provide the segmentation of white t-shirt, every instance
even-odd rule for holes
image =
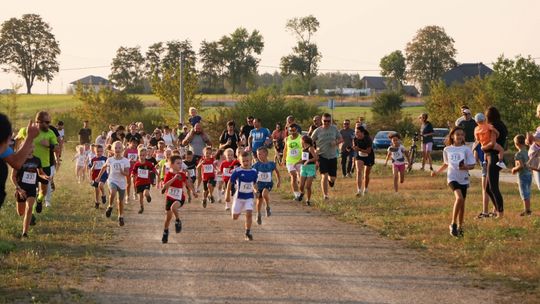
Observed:
[[[447,174],[447,182],[449,183],[454,181],[462,185],[466,185],[470,183],[469,176],[469,172],[466,170],[459,170],[459,164],[462,160],[465,165],[474,165],[476,162],[472,151],[469,147],[464,145],[460,146],[456,146],[452,145],[444,148],[443,153],[443,157],[444,163],[448,165]]]
[[[167,134],[163,135],[163,140],[164,140],[166,145],[168,146],[173,145],[174,137],[171,132],[171,134]]]
[[[404,146],[402,145],[401,145],[397,148],[396,148],[392,146],[389,147],[387,151],[391,153],[391,159],[393,164],[400,165],[405,163],[405,152],[406,150]]]
[[[129,171],[130,165],[129,159],[122,157],[121,159],[117,159],[113,157],[108,158],[106,163],[109,167],[109,173],[108,182],[115,184],[122,189],[125,189],[127,185],[126,180],[126,176],[121,173],[127,168]]]

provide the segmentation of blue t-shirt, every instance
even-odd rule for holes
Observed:
[[[236,192],[237,198],[242,199],[254,199],[253,186],[257,181],[257,171],[254,169],[244,169],[240,167],[234,170],[230,178],[230,182],[236,185]]]
[[[257,129],[254,129],[250,131],[250,135],[252,138],[252,150],[255,152],[259,147],[263,146],[265,141],[269,138],[271,134],[269,130],[266,128],[261,128]]]
[[[190,124],[193,126],[191,127],[193,127],[202,120],[202,117],[198,115],[191,117],[188,119]]]
[[[272,161],[265,162],[267,163],[258,162],[253,165],[253,169],[257,170],[258,174],[258,184],[272,183],[272,174],[276,167],[276,163]]]
[[[14,152],[12,148],[10,147],[9,147],[1,154],[0,155],[0,159],[3,159],[13,154]]]

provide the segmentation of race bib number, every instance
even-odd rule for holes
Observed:
[[[149,170],[145,169],[140,169],[139,167],[137,174],[138,177],[140,178],[147,179],[149,175]]]
[[[231,175],[230,170],[232,169],[228,168],[224,168],[223,171],[223,176],[228,177],[232,176]]]
[[[215,177],[216,182],[222,182],[223,180],[223,178],[221,174],[216,175],[216,179]]]
[[[309,160],[309,152],[303,152],[302,155],[302,160],[304,161]]]
[[[404,157],[403,156],[403,155],[401,151],[395,151],[397,152],[392,152],[392,157],[394,160],[398,160]]]
[[[158,161],[158,162],[166,158],[165,157],[163,154],[157,154],[156,157],[156,161]]]
[[[105,162],[103,161],[95,161],[94,164],[94,170],[101,170],[103,167]]]
[[[169,187],[167,192],[168,196],[176,200],[182,200],[182,193],[183,189],[182,188],[170,187]]]
[[[368,153],[360,152],[359,150],[358,155],[361,157],[368,157],[369,156]]]
[[[123,169],[121,164],[119,163],[114,163],[112,166],[114,172],[121,172],[122,170]]]
[[[447,158],[448,156],[448,161],[452,166],[459,167],[459,163],[463,160],[464,160],[464,157],[462,153],[448,153]]]
[[[271,172],[258,172],[258,177],[257,181],[260,182],[270,182],[272,181],[271,176]]]
[[[25,172],[27,171],[23,172],[22,181],[22,182],[26,184],[30,184],[32,185],[36,183],[37,179],[37,173],[33,172]]]
[[[209,165],[211,164],[207,165],[203,165],[203,172],[207,174],[212,173],[213,173],[214,169],[213,165]]]
[[[299,154],[299,150],[297,149],[291,149],[289,153],[290,156],[293,157],[297,157]]]
[[[242,193],[252,193],[253,191],[253,183],[248,183],[240,182],[239,192]]]
[[[128,153],[128,155],[127,155],[129,160],[132,161],[136,161],[138,157],[139,156],[135,153]]]
[[[195,169],[189,169],[188,171],[189,177],[195,177]]]

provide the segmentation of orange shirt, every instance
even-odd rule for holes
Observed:
[[[484,123],[486,124],[480,124],[476,127],[474,132],[476,140],[483,146],[489,144],[491,141],[491,137],[492,133],[490,124]]]

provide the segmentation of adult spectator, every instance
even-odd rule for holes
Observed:
[[[114,125],[110,124],[109,125],[109,131],[107,132],[106,139],[107,143],[111,141],[111,137],[114,132],[115,134],[115,131],[116,127]]]
[[[185,146],[189,146],[194,155],[194,160],[197,162],[203,155],[203,151],[204,147],[211,144],[209,136],[204,132],[202,127],[200,123],[195,125],[193,129],[187,135],[182,144]]]
[[[178,139],[179,145],[182,145],[183,140],[184,140],[189,132],[189,127],[184,125],[182,128],[181,132],[178,136]]]
[[[150,141],[150,146],[157,147],[159,142],[162,141],[164,141],[162,137],[162,131],[158,128],[157,127],[154,131],[153,135]]]
[[[194,126],[202,121],[202,117],[197,114],[197,109],[193,107],[190,107],[189,110],[189,116],[188,120],[192,127],[194,127]]]
[[[163,136],[162,136],[164,141],[167,146],[172,146],[176,147],[176,143],[177,141],[176,137],[171,130],[168,125],[165,125],[163,129]]]
[[[530,146],[529,151],[529,157],[535,157],[536,152],[540,150],[540,126],[538,126],[535,132],[527,132],[526,137],[526,144]],[[540,172],[536,170],[533,170],[533,179],[537,186],[539,190],[540,188]],[[538,104],[536,110],[536,117],[540,119],[540,104]]]
[[[111,144],[117,141],[119,141],[123,142],[125,137],[125,127],[121,125],[117,126],[116,127],[108,140],[107,144]]]
[[[431,154],[433,147],[433,138],[434,130],[432,124],[428,120],[428,113],[422,113],[419,117],[421,124],[420,133],[422,140],[422,163],[421,170],[424,170],[426,162],[428,163],[431,171],[433,171]]]
[[[254,128],[250,133],[248,140],[248,147],[253,153],[255,159],[257,159],[257,150],[261,147],[270,145],[271,143],[270,135],[271,135],[270,131],[266,128],[262,127],[260,118],[255,118],[253,122]]]
[[[248,116],[246,119],[246,125],[241,126],[240,133],[242,144],[245,146],[247,146],[247,140],[251,131],[254,127],[253,125],[254,117],[252,116]]]
[[[360,127],[361,127],[367,130],[367,124],[365,120],[365,117],[361,116],[359,116],[355,124],[355,129],[359,128]]]
[[[183,125],[180,121],[173,130],[173,132],[176,136],[178,138],[183,131]]]
[[[463,128],[465,135],[465,144],[470,148],[472,148],[474,144],[475,140],[474,133],[474,129],[476,128],[477,124],[472,117],[472,113],[471,113],[470,109],[466,108],[462,110],[462,117],[460,117],[459,122],[456,126]]]
[[[274,160],[277,164],[281,164],[282,162],[283,155],[285,144],[285,139],[287,136],[287,132],[283,129],[281,124],[277,123],[275,128],[271,136],[276,153],[275,154]]]
[[[342,140],[341,135],[336,126],[332,124],[332,116],[328,113],[324,113],[322,117],[322,126],[316,129],[311,136],[316,145],[319,158],[319,170],[321,174],[321,186],[324,198],[325,199],[329,199],[328,190],[328,186],[333,187],[337,176],[337,158],[338,144],[340,144]]]
[[[143,122],[137,122],[136,125],[137,127],[137,131],[140,133],[145,133],[144,126]]]
[[[464,115],[463,115],[456,119],[454,125],[453,125],[449,122],[447,122],[449,129],[454,126],[459,126],[460,123],[465,119]],[[466,105],[462,105],[460,108],[461,113],[462,113],[466,110],[469,110],[470,112],[470,108]]]
[[[0,114],[0,208],[3,204],[6,196],[5,185],[8,175],[8,170],[7,163],[13,168],[19,170],[26,160],[33,149],[33,141],[39,135],[39,130],[35,123],[30,121],[27,127],[27,137],[17,153],[14,153],[14,151],[9,145],[12,140],[12,126],[7,116],[1,113]]]
[[[83,128],[81,128],[78,134],[79,136],[79,143],[82,145],[86,144],[91,142],[91,130],[88,126],[88,121],[85,120],[83,123]]]
[[[486,190],[495,208],[498,218],[502,218],[504,214],[504,203],[502,195],[499,188],[499,180],[501,167],[496,164],[499,162],[498,151],[491,149],[482,149],[484,150],[487,162],[487,185]],[[495,107],[491,106],[485,111],[486,122],[490,124],[500,133],[496,140],[496,142],[505,149],[508,132],[504,123],[502,122],[499,111]]]
[[[353,160],[355,153],[352,148],[353,144],[353,139],[355,136],[355,132],[350,126],[350,121],[351,120],[347,119],[343,121],[343,128],[339,131],[343,140],[340,151],[341,151],[341,165],[343,177],[352,177],[351,173],[353,165]]]
[[[139,143],[142,143],[142,136],[138,131],[137,125],[134,123],[133,123],[129,125],[129,132],[125,135],[124,140],[124,144],[127,145],[131,142],[132,139],[136,139]]]
[[[313,117],[313,124],[311,125],[310,126],[308,130],[308,135],[311,136],[316,129],[322,125],[321,118],[319,115],[317,115]]]
[[[231,120],[227,122],[226,129],[222,133],[219,139],[219,149],[224,150],[230,148],[234,151],[235,155],[236,153],[236,149],[238,148],[238,144],[240,140],[240,137],[238,133],[235,128],[235,122]]]

